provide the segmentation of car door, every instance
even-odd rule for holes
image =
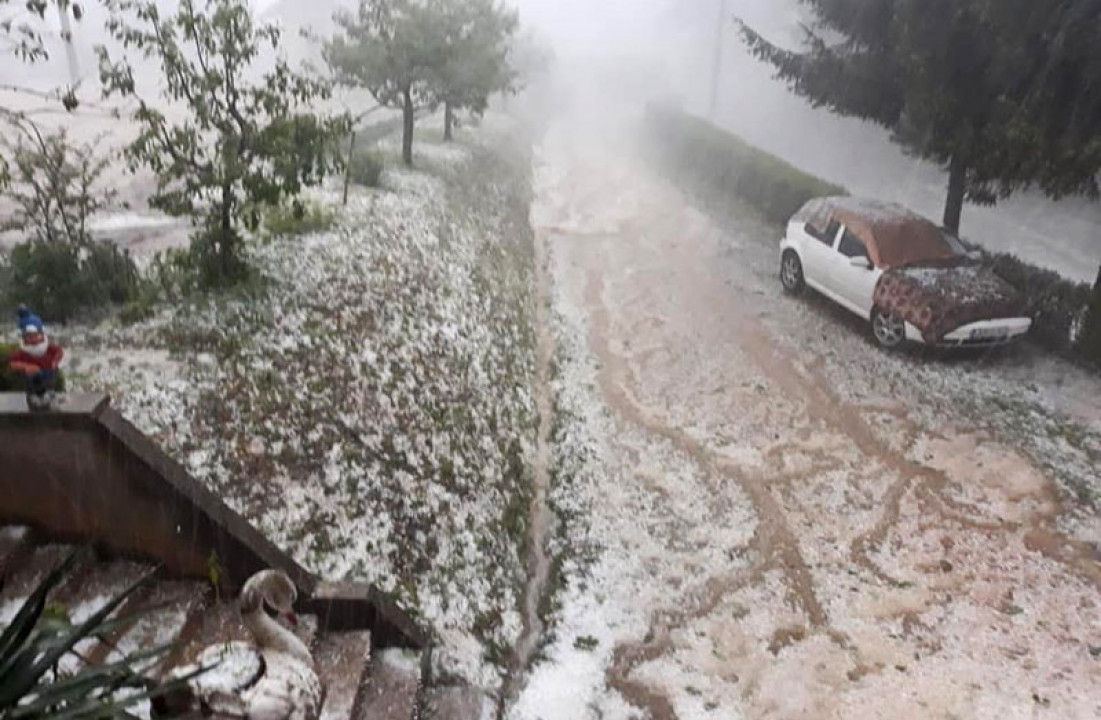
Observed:
[[[824,231],[816,229],[810,222],[805,225],[806,238],[804,242],[804,255],[803,259],[805,281],[813,287],[832,297],[836,292],[831,281],[830,274],[832,259],[835,254],[834,245],[843,228],[840,222],[831,219]]]
[[[847,228],[842,227],[836,249],[830,259],[830,284],[840,302],[859,315],[869,318],[872,308],[874,291],[882,272],[873,266],[867,249],[862,239]]]

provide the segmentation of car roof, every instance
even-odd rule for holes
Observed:
[[[896,203],[867,198],[841,197],[826,197],[811,200],[795,215],[794,220],[810,223],[823,230],[833,219],[843,224],[864,243],[871,259],[877,267],[887,268],[910,264],[916,262],[956,258],[956,252],[945,239],[940,229],[931,221]]]

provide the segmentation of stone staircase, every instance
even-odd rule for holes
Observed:
[[[174,644],[173,652],[156,671],[161,675],[190,662],[207,646],[249,638],[236,606],[236,593],[249,575],[270,567],[285,572],[298,587],[300,628],[312,652],[326,693],[321,718],[366,720],[479,720],[490,716],[493,704],[479,688],[433,682],[431,636],[387,595],[366,583],[326,581],[307,571],[196,480],[111,407],[106,395],[73,395],[56,412],[28,414],[24,396],[0,392],[0,628],[9,622],[23,600],[46,574],[80,547],[80,560],[49,600],[66,608],[72,621],[85,619],[139,579],[150,576],[118,611],[120,617],[152,609],[104,640],[87,640],[66,663],[104,664],[136,649]],[[219,588],[211,585],[211,559],[217,559]]]
[[[48,599],[50,603],[65,608],[72,622],[81,622],[107,602],[145,576],[149,579],[119,608],[118,617],[139,616],[102,640],[84,640],[76,649],[80,656],[67,656],[61,670],[74,671],[84,664],[101,665],[139,649],[173,644],[177,645],[154,672],[159,676],[167,675],[172,669],[193,662],[204,648],[236,640],[251,640],[233,598],[222,597],[209,582],[168,578],[151,564],[108,556],[89,547],[80,547],[78,563]],[[295,631],[312,650],[325,693],[320,717],[324,720],[362,720],[417,718],[421,672],[421,652],[404,648],[372,649],[372,633],[367,630],[326,628],[316,615],[304,615]],[[0,628],[10,622],[23,601],[48,572],[60,564],[77,547],[42,541],[26,527],[7,526],[0,528]],[[139,717],[150,717],[152,710],[147,702],[134,710]]]

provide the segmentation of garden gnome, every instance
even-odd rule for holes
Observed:
[[[25,306],[20,306],[18,311],[20,340],[20,348],[8,357],[9,368],[12,372],[25,376],[26,380],[28,406],[32,410],[47,410],[54,404],[59,375],[59,366],[64,353],[60,346],[50,343],[41,319],[35,315]]]

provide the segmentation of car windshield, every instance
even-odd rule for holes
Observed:
[[[913,232],[908,232],[904,229],[900,236],[902,243],[898,246],[891,246],[889,240],[881,244],[892,262],[887,264],[897,267],[930,266],[940,267],[957,265],[966,255],[966,250],[958,240],[951,239],[947,234],[933,227],[931,223],[923,222],[913,224]]]

